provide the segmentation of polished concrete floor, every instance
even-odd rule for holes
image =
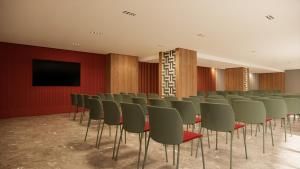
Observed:
[[[78,121],[73,121],[68,113],[67,114],[54,115],[4,119],[0,120],[0,168],[3,169],[102,169],[131,169],[136,168],[138,151],[138,136],[134,134],[127,134],[127,144],[121,143],[119,156],[119,160],[115,161],[111,159],[112,153],[112,148],[114,140],[115,128],[112,128],[112,133],[111,137],[106,126],[103,135],[102,143],[99,150],[95,148],[96,132],[97,123],[95,122],[90,130],[86,144],[83,141],[86,129],[87,120],[85,120],[81,126]],[[287,142],[284,142],[284,130],[280,126],[277,120],[277,126],[274,131],[275,147],[273,148],[271,142],[270,129],[266,136],[266,153],[262,154],[262,132],[259,132],[257,136],[251,136],[250,131],[250,126],[248,126],[247,135],[248,157],[247,161],[245,157],[241,130],[239,140],[235,132],[233,144],[233,169],[300,169],[300,120],[296,118],[296,122],[293,125],[293,136],[288,135]],[[204,137],[203,142],[206,166],[207,169],[225,169],[229,168],[229,144],[225,144],[225,134],[219,133],[219,149],[215,150],[214,146],[215,142],[215,132],[210,135],[211,141],[211,149],[208,148],[207,137]],[[169,162],[165,163],[165,155],[163,146],[151,140],[149,150],[146,169],[170,169],[175,168],[172,164],[172,150],[171,146],[168,148]],[[198,169],[202,168],[201,152],[197,158],[190,155],[190,143],[186,143],[181,146],[180,163],[180,168],[189,169]]]

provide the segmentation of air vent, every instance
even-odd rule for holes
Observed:
[[[135,16],[136,14],[128,11],[124,11],[121,13],[131,16]]]
[[[275,19],[272,15],[269,15],[265,16],[268,20],[274,20]]]

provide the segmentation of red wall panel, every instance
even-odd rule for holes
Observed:
[[[159,67],[158,63],[153,63],[139,62],[139,92],[144,93],[158,93],[159,87],[159,80],[158,76],[159,72],[158,71]]]
[[[1,74],[0,83],[0,118],[50,114],[68,112],[72,110],[70,99],[70,93],[81,93],[94,94],[97,92],[104,92],[105,67],[106,59],[105,55],[87,53],[55,49],[22,45],[6,43],[0,43],[0,76]],[[81,64],[81,87],[42,87],[32,86],[32,59],[43,59],[63,61],[80,62]]]
[[[213,68],[206,67],[202,67],[198,66],[197,69],[197,91],[216,91],[216,76],[215,69]]]

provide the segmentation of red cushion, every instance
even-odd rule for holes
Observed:
[[[196,123],[201,123],[201,117],[197,116],[196,115],[195,122]]]
[[[268,118],[267,116],[266,121],[267,122],[268,122],[272,120],[272,118]]]
[[[144,132],[146,132],[150,130],[149,122],[147,122],[145,123]]]
[[[237,129],[242,128],[246,125],[237,123],[236,122],[234,130],[235,129]]]
[[[120,124],[123,124],[123,117],[121,115],[120,120]]]
[[[188,131],[184,131],[183,140],[183,142],[187,142],[194,139],[199,138],[204,136],[201,134],[190,132]]]

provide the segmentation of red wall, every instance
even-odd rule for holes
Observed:
[[[14,44],[0,42],[0,76],[1,74],[0,83],[0,118],[22,116],[41,115],[48,114],[63,113],[71,111],[72,109],[70,101],[70,93],[82,93],[93,94],[104,91],[105,67],[106,59],[105,55],[87,53],[63,50]],[[40,87],[32,86],[32,58],[39,59],[45,59],[62,61],[81,62],[81,87]]]
[[[197,91],[216,91],[216,74],[215,69],[207,67],[202,67],[198,66],[197,69]]]
[[[139,62],[139,92],[144,93],[158,93],[159,87],[159,80],[158,76],[159,72],[158,72],[159,67],[158,63],[153,63]]]

